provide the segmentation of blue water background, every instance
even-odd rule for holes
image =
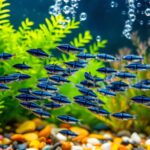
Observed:
[[[101,51],[106,51],[109,53],[116,53],[118,49],[122,47],[127,46],[135,50],[135,47],[130,43],[132,42],[124,37],[123,38],[122,32],[124,25],[124,23],[127,18],[127,16],[123,16],[121,13],[122,10],[126,10],[127,12],[127,8],[125,4],[125,0],[118,0],[119,4],[119,8],[112,9],[110,6],[110,0],[81,0],[79,7],[80,7],[78,11],[79,13],[83,12],[87,12],[88,18],[86,21],[81,24],[81,30],[86,29],[90,29],[96,39],[96,35],[101,35],[102,39],[108,39],[108,43],[106,48]],[[19,26],[21,21],[28,17],[35,22],[35,27],[37,27],[39,23],[43,23],[45,17],[49,17],[50,16],[48,13],[48,9],[50,5],[54,4],[54,0],[9,0],[7,1],[11,3],[10,10],[11,8],[11,20],[15,27],[16,28]],[[145,25],[141,26],[140,25],[135,23],[134,28],[135,31],[138,30],[142,39],[145,40],[150,34],[150,26]],[[144,17],[140,18],[142,16],[138,16],[138,19],[146,20],[148,19],[147,17],[143,18]]]

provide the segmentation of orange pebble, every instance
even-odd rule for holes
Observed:
[[[70,142],[62,142],[62,150],[71,150],[72,146]]]
[[[44,137],[40,137],[39,140],[41,142],[46,142],[46,138]]]
[[[49,135],[50,136],[52,128],[52,126],[48,125],[46,127],[39,132],[39,137],[46,137],[46,139]]]
[[[45,142],[41,142],[39,145],[40,150],[41,149],[46,146],[46,143]]]
[[[69,129],[71,128],[71,125],[67,124],[63,123],[65,124],[62,124],[61,123],[60,128],[64,128]]]
[[[118,150],[128,150],[126,146],[122,145],[121,144],[118,148]]]
[[[25,141],[25,139],[23,135],[21,134],[15,134],[11,136],[11,140],[18,141]]]

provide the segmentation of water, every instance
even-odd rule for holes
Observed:
[[[20,134],[28,133],[33,135],[37,140],[27,146],[39,147],[48,144],[48,146],[59,145],[61,140],[68,141],[68,133],[72,136],[78,136],[77,133],[86,139],[84,146],[91,147],[96,147],[107,146],[105,149],[112,146],[109,140],[115,144],[119,142],[119,149],[130,143],[131,149],[135,146],[141,148],[142,144],[149,144],[148,134],[150,134],[149,123],[150,125],[150,116],[148,116],[150,104],[150,80],[149,76],[150,66],[149,43],[148,39],[150,36],[150,0],[127,0],[123,1],[115,0],[37,0],[33,1],[29,0],[8,0],[11,4],[11,22],[14,26],[16,30],[6,24],[1,25],[1,19],[10,15],[5,15],[0,18],[0,89],[5,91],[0,91],[0,116],[1,120],[0,125],[4,125],[4,129],[0,127],[0,143],[9,146],[9,141],[3,140],[3,136],[10,140],[16,138],[14,141],[18,140],[15,136],[10,138],[11,135],[5,135],[5,132],[9,133]],[[80,142],[83,138],[73,142],[74,146],[82,146]],[[30,136],[23,135],[27,141],[32,141]],[[112,132],[120,139],[115,142]],[[88,132],[94,133],[92,140],[89,136]],[[132,40],[131,34],[135,31],[138,31],[138,37],[135,32]],[[48,122],[48,126],[42,123],[45,118]],[[68,130],[59,131],[63,128],[67,128]],[[110,133],[103,132],[106,128]],[[12,144],[18,146],[20,142]],[[70,34],[71,28],[75,30]],[[105,48],[106,40],[109,40]],[[44,127],[44,133],[40,132]],[[133,129],[138,133],[132,133]],[[37,133],[42,137],[38,138]],[[2,12],[10,13],[6,10]],[[37,115],[38,120],[34,119]],[[77,128],[73,126],[74,122]],[[56,142],[52,140],[57,138]],[[77,29],[80,21],[79,29]],[[55,128],[52,124],[56,124]],[[139,133],[143,133],[142,137]],[[10,125],[7,128],[6,124]],[[12,124],[15,127],[11,128]],[[22,20],[22,27],[20,25]],[[27,122],[23,123],[25,119]],[[34,26],[32,21],[35,22]],[[51,136],[49,135],[51,130]]]

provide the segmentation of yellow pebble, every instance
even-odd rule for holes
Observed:
[[[11,140],[7,138],[5,138],[2,140],[2,144],[6,144],[6,145],[11,143]]]
[[[25,122],[19,126],[16,130],[16,133],[21,133],[19,134],[33,131],[36,129],[36,125],[35,122],[31,121],[27,121]]]
[[[37,148],[37,150],[40,146],[40,142],[38,140],[34,140],[30,142],[29,147],[33,148]]]
[[[30,141],[37,140],[38,139],[38,135],[35,133],[27,133],[23,135],[26,141]]]

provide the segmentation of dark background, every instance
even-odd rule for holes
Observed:
[[[96,39],[96,35],[100,35],[102,39],[107,39],[108,41],[107,47],[102,51],[107,50],[108,53],[112,53],[116,52],[119,48],[126,46],[130,47],[134,50],[135,49],[132,45],[130,40],[126,39],[122,34],[122,31],[124,27],[124,23],[127,18],[127,15],[122,15],[120,12],[124,10],[127,11],[127,6],[126,8],[125,0],[118,0],[119,6],[118,8],[111,8],[110,5],[110,1],[112,0],[81,0],[78,11],[79,13],[83,12],[87,12],[88,17],[86,21],[82,23],[81,24],[81,30],[83,29],[87,29],[91,30]],[[11,20],[15,27],[16,29],[20,24],[20,22],[25,19],[23,18],[29,17],[30,19],[31,20],[35,22],[35,27],[37,27],[39,23],[43,23],[45,17],[49,17],[48,10],[49,6],[55,3],[54,2],[53,0],[9,0],[7,1],[11,3],[10,10],[11,8]],[[150,21],[150,17],[144,17],[139,15],[137,21],[137,22],[141,20],[140,19],[144,20],[145,24],[141,26],[137,23],[135,23],[134,28],[135,31],[138,30],[140,37],[145,41],[150,34],[150,26],[146,25],[149,18]],[[143,7],[144,5],[144,0],[143,1]],[[77,17],[78,18],[79,14]]]

